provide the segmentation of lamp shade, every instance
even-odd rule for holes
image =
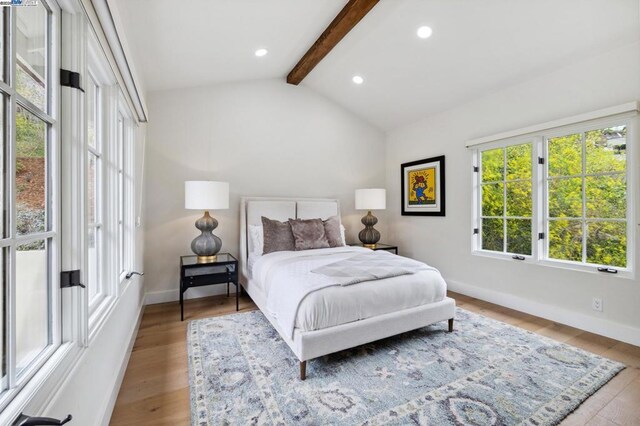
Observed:
[[[355,208],[359,210],[384,210],[386,207],[386,189],[359,189],[355,191]]]
[[[229,209],[229,183],[225,182],[207,181],[185,181],[185,209],[202,210]]]

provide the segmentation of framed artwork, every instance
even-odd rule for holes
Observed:
[[[445,156],[439,156],[426,159],[405,163],[401,165],[401,173],[402,215],[445,216]]]

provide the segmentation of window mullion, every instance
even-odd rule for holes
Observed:
[[[16,334],[16,287],[15,278],[16,274],[15,259],[16,246],[14,238],[16,234],[16,207],[14,202],[16,191],[15,175],[16,129],[16,105],[14,91],[9,97],[9,106],[7,114],[7,119],[9,134],[7,138],[10,144],[6,151],[7,159],[6,163],[7,197],[2,201],[9,204],[9,219],[8,236],[11,240],[7,255],[9,259],[9,274],[7,282],[8,313],[7,317],[8,325],[7,330],[8,334],[7,343],[7,388],[10,389],[16,386],[16,364],[17,354],[16,347],[17,343]],[[15,84],[16,66],[16,17],[14,8],[9,8],[10,30],[8,44],[10,49],[9,58],[10,65],[8,79],[11,85]]]
[[[584,131],[581,135],[582,143],[582,174],[581,178],[582,186],[582,249],[582,262],[586,264],[587,256],[587,234],[586,211],[586,180],[585,176],[586,172],[586,139]]]
[[[503,219],[502,217],[503,225],[503,252],[507,253],[507,218],[506,220],[507,212],[507,149],[505,146],[503,149]]]

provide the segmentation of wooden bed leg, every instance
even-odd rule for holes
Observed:
[[[448,330],[449,332],[453,332],[454,320],[454,318],[452,318],[448,320]]]
[[[301,361],[300,364],[300,380],[303,380],[303,382],[306,378],[306,367],[307,361]]]

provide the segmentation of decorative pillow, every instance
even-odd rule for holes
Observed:
[[[264,244],[263,249],[263,253],[266,254],[279,251],[292,251],[296,250],[295,242],[291,226],[288,222],[281,222],[276,220],[272,220],[262,216],[263,232]]]
[[[289,219],[295,242],[295,250],[297,251],[310,249],[329,248],[330,246],[326,236],[323,221],[320,219]]]
[[[330,247],[340,247],[345,245],[341,230],[340,218],[337,216],[332,216],[327,219],[323,221],[324,228],[326,237],[328,241]]]
[[[249,225],[249,242],[250,240],[249,249],[249,254],[255,254],[259,256],[263,254],[264,239],[263,232],[263,227],[256,225]]]

